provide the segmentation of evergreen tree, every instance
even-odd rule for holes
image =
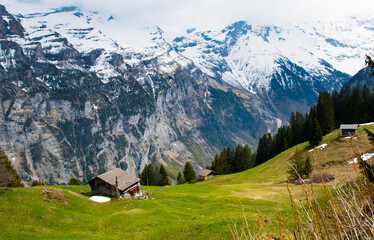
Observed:
[[[352,118],[350,123],[359,123],[362,116],[362,98],[360,86],[356,86],[352,91],[351,102],[351,116]]]
[[[220,156],[219,158],[218,154],[216,154],[214,159],[212,163],[211,170],[216,171],[214,172],[218,175],[223,174],[220,161]]]
[[[250,168],[254,167],[256,159],[256,153],[251,154],[251,150],[248,145],[243,146],[238,144],[235,150],[236,151],[232,151],[230,147],[225,148],[220,155],[216,154],[211,166],[211,170],[215,171],[216,174],[228,174],[243,171]]]
[[[235,152],[231,150],[232,149],[228,146],[226,150],[226,163],[224,169],[224,173],[226,174],[233,173],[235,168]]]
[[[182,172],[179,172],[177,178],[177,183],[178,185],[181,184],[185,183],[185,181],[181,173]]]
[[[292,139],[292,143],[291,141],[292,146],[296,145],[306,140],[304,132],[304,119],[303,115],[299,112],[296,112],[296,114],[292,113],[291,116],[290,120],[290,124]]]
[[[259,165],[265,162],[271,158],[272,156],[273,158],[273,150],[272,152],[273,142],[272,137],[270,133],[266,133],[260,138],[257,150],[256,165]]]
[[[219,160],[220,164],[221,175],[222,174],[226,174],[227,170],[226,172],[227,167],[226,169],[227,163],[227,152],[225,148],[221,153],[220,156]]]
[[[307,155],[307,158],[306,158],[304,167],[302,173],[303,178],[307,178],[310,177],[313,170],[313,165],[312,160],[310,156],[311,155]]]
[[[161,183],[161,177],[160,170],[158,166],[156,166],[154,172],[154,180],[153,185],[156,186],[163,186],[159,183]]]
[[[305,160],[302,159],[302,154],[297,148],[295,154],[293,157],[291,165],[288,170],[289,175],[290,179],[299,179],[299,175],[302,179],[310,177],[311,174],[313,170],[313,166],[312,161],[310,156],[308,154]]]
[[[161,163],[159,171],[160,176],[160,180],[158,185],[163,186],[170,185],[170,183],[168,175],[166,170],[164,166]]]
[[[289,173],[289,178],[292,179],[298,179],[300,174],[300,178],[301,176],[301,174],[300,173],[303,167],[303,163],[302,161],[301,154],[297,148],[296,151],[291,161],[291,164],[287,172]]]
[[[243,148],[242,146],[238,144],[235,150],[234,157],[234,161],[232,165],[232,172],[234,173],[238,172],[243,171],[246,166],[245,165],[243,162],[244,158],[243,153]]]
[[[184,167],[184,171],[183,172],[185,181],[190,183],[194,180],[196,179],[196,172],[194,171],[190,162],[187,162]]]
[[[255,160],[252,155],[251,150],[247,144],[246,144],[243,149],[243,156],[242,163],[240,171],[243,171],[251,168],[254,167],[255,163]]]
[[[341,89],[339,94],[338,103],[338,109],[336,109],[336,111],[338,114],[337,118],[338,120],[338,126],[343,123],[348,123],[352,122],[351,113],[350,115],[351,107],[351,95],[352,93],[350,88],[347,84],[346,87],[342,88]]]
[[[366,85],[364,85],[362,91],[362,109],[361,118],[361,122],[369,122],[373,119],[372,116],[372,115],[374,112],[373,104],[374,104],[370,90],[368,86]]]
[[[147,185],[154,186],[158,185],[156,181],[155,172],[153,165],[150,163],[148,164],[147,164],[139,175],[141,185]]]
[[[0,186],[13,187],[22,187],[24,186],[22,182],[20,177],[17,172],[13,167],[7,156],[5,152],[0,148]]]
[[[321,92],[319,95],[317,106],[317,119],[322,129],[322,134],[324,135],[328,133],[334,129],[335,127],[335,121],[333,103],[331,95],[327,92]]]
[[[80,185],[80,181],[76,178],[73,177],[69,180],[68,185]]]
[[[313,146],[314,146],[318,145],[321,141],[323,137],[322,132],[322,130],[317,119],[314,119],[312,123],[311,132],[309,140],[309,143]]]

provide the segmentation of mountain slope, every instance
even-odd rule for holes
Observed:
[[[233,86],[240,87],[257,94],[263,99],[268,99],[270,105],[274,104],[283,121],[291,111],[305,111],[304,109],[316,100],[318,92],[339,89],[350,78],[349,74],[353,75],[363,66],[366,54],[373,51],[373,27],[374,23],[372,19],[359,19],[352,18],[335,22],[314,22],[297,25],[265,26],[253,26],[243,21],[235,23],[219,31],[209,31],[201,32],[194,29],[189,30],[184,34],[170,40],[176,50],[193,60],[197,66],[209,75]]]
[[[371,90],[374,88],[374,77],[372,74],[371,69],[370,67],[366,67],[361,70],[350,79],[349,80],[347,83],[347,85],[353,88],[354,87],[358,85],[358,86],[363,87],[364,85],[368,86]]]
[[[181,168],[186,161],[192,161],[196,169],[207,165],[218,150],[227,145],[249,143],[253,146],[257,137],[265,131],[272,128],[277,120],[264,103],[255,95],[242,90],[231,89],[215,81],[199,70],[192,62],[166,45],[153,45],[138,54],[131,49],[121,49],[112,41],[114,49],[90,49],[82,51],[84,45],[73,44],[57,31],[59,27],[53,24],[51,29],[45,21],[33,21],[34,17],[30,16],[20,17],[20,22],[2,7],[1,14],[3,25],[0,56],[1,106],[0,145],[5,151],[25,182],[41,178],[47,183],[65,183],[72,177],[76,177],[85,182],[97,174],[117,166],[135,174],[140,171],[148,161],[159,161],[171,168]],[[76,8],[66,8],[43,14],[36,14],[36,18],[69,13],[76,18]],[[74,36],[80,41],[85,41],[83,37]],[[17,27],[12,27],[14,19]]]
[[[336,25],[321,24],[321,28],[316,29],[296,26],[272,27],[251,26],[244,22],[238,22],[218,32],[201,32],[191,29],[186,34],[179,37],[155,27],[139,30],[125,25],[112,16],[106,16],[97,12],[85,12],[76,7],[67,7],[30,13],[22,13],[14,16],[1,7],[0,36],[1,49],[0,54],[0,108],[0,145],[5,151],[25,182],[41,178],[47,183],[65,183],[72,177],[77,177],[83,183],[95,175],[116,166],[137,174],[148,161],[165,163],[171,171],[181,168],[186,161],[192,161],[196,170],[209,164],[215,154],[224,147],[248,143],[254,147],[259,136],[268,131],[273,131],[288,119],[290,111],[303,111],[316,100],[318,91],[335,89],[345,83],[349,75],[340,71],[347,63],[360,61],[357,52],[370,49],[372,21],[362,22],[352,19],[347,23]],[[329,35],[332,29],[354,23],[354,29],[367,29],[359,32],[364,38],[358,38],[354,30],[347,41]]]

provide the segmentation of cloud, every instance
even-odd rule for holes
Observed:
[[[190,27],[196,27],[204,29],[214,29],[223,27],[235,21],[245,20],[254,25],[276,25],[282,23],[288,23],[315,20],[331,20],[353,15],[370,14],[374,15],[374,10],[372,0],[315,0],[311,1],[291,0],[229,0],[136,0],[68,0],[18,0],[18,2],[42,5],[45,7],[77,6],[85,10],[94,11],[98,11],[107,15],[111,15],[127,24],[139,27],[157,25],[167,30],[180,31]],[[9,2],[13,0],[6,0]]]
[[[24,3],[37,3],[41,1],[39,0],[17,0],[17,2]]]

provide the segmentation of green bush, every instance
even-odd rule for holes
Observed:
[[[81,185],[79,180],[76,178],[73,177],[69,180],[68,185]]]
[[[34,186],[45,185],[43,180],[39,179],[40,180],[33,180],[32,182],[32,186]]]

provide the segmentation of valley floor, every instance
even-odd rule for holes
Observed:
[[[151,194],[149,200],[132,200],[114,199],[107,203],[96,203],[89,200],[90,186],[54,186],[23,188],[0,188],[0,230],[2,239],[228,239],[232,238],[229,227],[240,229],[245,224],[244,215],[251,231],[258,232],[258,215],[262,218],[261,223],[265,222],[271,232],[277,232],[279,227],[279,220],[278,208],[281,215],[284,229],[289,233],[295,230],[295,220],[286,183],[282,183],[287,177],[288,162],[297,149],[305,153],[314,154],[323,170],[335,175],[338,179],[345,181],[355,177],[354,166],[347,163],[353,157],[349,139],[337,139],[338,131],[324,137],[323,143],[328,143],[324,148],[311,150],[306,142],[287,150],[264,164],[244,172],[222,176],[217,176],[207,181],[193,184],[186,184],[169,187],[149,187]],[[366,135],[359,133],[353,140],[353,144],[363,152],[374,151],[373,146],[369,144]],[[315,184],[314,189],[317,196],[323,200],[323,185]],[[291,185],[297,193],[302,191],[301,186]],[[45,194],[48,190],[53,193],[49,199],[45,200]],[[148,191],[147,187],[142,186],[142,190]]]

